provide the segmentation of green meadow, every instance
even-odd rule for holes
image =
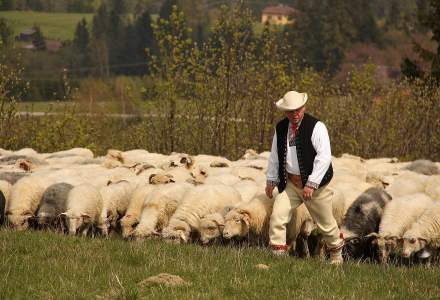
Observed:
[[[17,35],[21,32],[30,28],[35,25],[38,25],[42,31],[44,36],[49,39],[54,39],[62,41],[73,39],[75,30],[77,24],[82,18],[86,19],[88,24],[90,24],[93,18],[93,14],[79,13],[51,13],[27,11],[0,11],[0,18],[5,18],[11,25],[14,31],[14,35]]]
[[[341,267],[336,267],[315,259],[306,260],[289,257],[282,258],[272,257],[265,249],[233,248],[222,246],[204,247],[196,245],[172,245],[159,241],[128,242],[116,237],[110,239],[74,237],[69,237],[47,232],[12,232],[8,230],[0,230],[0,299],[203,299],[406,299],[438,299],[440,295],[440,267],[427,268],[422,266],[410,267],[381,266],[363,263],[348,263]],[[161,284],[145,285],[140,284],[144,279],[162,273],[167,273],[180,276],[187,284],[172,287]],[[268,266],[266,270],[257,268],[256,264],[264,264]]]

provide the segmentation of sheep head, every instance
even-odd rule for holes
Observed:
[[[244,237],[248,235],[250,226],[250,214],[243,210],[231,210],[225,217],[225,224],[223,232],[223,237],[229,239],[237,236],[240,237]]]
[[[191,169],[194,164],[195,161],[193,157],[186,154],[181,154],[177,159],[173,160],[170,161],[169,164],[164,167],[164,169],[180,167],[184,167],[187,169]]]
[[[83,226],[83,218],[80,216],[74,215],[67,212],[61,214],[60,215],[63,219],[68,229],[69,234],[72,235],[76,235],[77,232],[79,228]]]
[[[122,151],[113,149],[109,149],[107,152],[106,158],[110,159],[115,160],[121,163],[124,163],[124,160],[122,155]]]
[[[419,251],[423,249],[427,246],[428,242],[426,239],[422,238],[409,237],[405,237],[402,239],[403,247],[402,256],[407,258],[411,256],[414,253]]]
[[[207,244],[211,241],[217,238],[222,236],[223,230],[225,225],[223,216],[219,213],[214,213],[205,216],[201,218],[199,226],[200,238],[202,244]]]
[[[174,183],[175,182],[172,175],[168,174],[151,174],[149,178],[149,183],[153,185],[162,184]]]
[[[25,230],[29,227],[29,223],[30,219],[34,217],[34,215],[30,209],[19,214],[13,213],[9,211],[6,212],[7,217],[10,225],[14,230],[21,231]]]
[[[195,185],[204,183],[205,180],[208,175],[207,171],[204,167],[200,166],[196,166],[191,170],[190,174],[193,179],[194,179],[194,183]]]
[[[374,232],[367,235],[366,238],[370,238],[371,244],[377,247],[377,251],[379,260],[380,263],[384,264],[388,262],[388,258],[391,252],[391,248],[389,247],[390,243],[387,243],[387,241],[386,237]]]
[[[162,231],[162,237],[165,241],[169,243],[176,244],[188,243],[190,239],[191,228],[190,227],[187,223],[183,222],[181,222],[181,224],[174,226],[169,226]]]
[[[27,159],[18,159],[15,164],[17,168],[19,168],[27,172],[30,172],[34,167],[34,166],[31,160]]]
[[[127,215],[125,215],[120,221],[120,223],[122,231],[122,237],[126,239],[131,237],[133,233],[134,230],[139,223],[139,220],[135,217],[129,214]]]
[[[316,224],[313,220],[309,219],[307,220],[305,220],[301,226],[301,231],[300,231],[302,236],[305,237],[309,237],[311,234],[313,230],[317,229],[317,225]]]

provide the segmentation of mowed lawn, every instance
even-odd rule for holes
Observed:
[[[16,36],[23,31],[31,28],[35,25],[39,25],[44,36],[49,39],[54,39],[62,41],[69,40],[73,40],[75,30],[78,23],[82,18],[85,18],[90,27],[93,16],[93,14],[81,13],[51,13],[27,11],[0,11],[0,18],[5,18],[14,30],[14,36]]]
[[[334,267],[315,259],[306,260],[289,257],[281,258],[273,257],[261,249],[239,249],[222,246],[204,247],[196,245],[170,245],[160,241],[128,242],[116,237],[107,240],[65,236],[42,232],[12,232],[8,230],[0,230],[0,299],[175,299],[179,298],[188,299],[285,299],[289,298],[300,299],[419,299],[440,298],[440,267],[425,268],[421,267],[384,267],[376,265],[351,263],[340,267]],[[146,278],[160,273],[167,273],[180,276],[189,284],[170,288],[163,285],[144,286],[137,284]],[[265,264],[269,266],[268,270],[257,269],[256,264]]]

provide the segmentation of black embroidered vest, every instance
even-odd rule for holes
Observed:
[[[313,146],[311,139],[314,127],[319,120],[306,113],[305,113],[298,130],[298,134],[295,139],[297,156],[301,178],[303,186],[305,186],[309,176],[313,170],[313,165],[316,154],[317,154]],[[287,140],[289,121],[287,117],[276,124],[277,143],[279,167],[278,169],[279,177],[278,189],[280,193],[284,191],[287,183],[286,157],[287,153]],[[319,186],[319,188],[329,183],[333,176],[333,170],[331,163],[323,178]]]

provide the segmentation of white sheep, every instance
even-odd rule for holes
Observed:
[[[162,232],[162,236],[165,240],[178,243],[183,242],[185,243],[189,241],[191,233],[197,231],[202,217],[208,214],[222,211],[225,207],[233,205],[241,201],[241,196],[235,189],[229,186],[221,185],[201,185],[196,187],[186,194],[179,207],[171,218],[167,227]]]
[[[83,235],[87,235],[88,231],[95,225],[102,230],[102,234],[106,237],[107,233],[105,230],[105,221],[106,223],[103,207],[103,201],[98,189],[89,184],[81,184],[71,189],[68,195],[66,206],[66,212],[61,214],[64,218],[67,224],[68,230],[70,235],[74,235],[81,232]]]
[[[318,246],[322,247],[324,245],[319,243],[321,236],[317,231],[318,229],[316,224],[313,220],[308,210],[304,204],[302,204],[292,213],[292,218],[287,227],[287,238],[290,251],[296,250],[296,242],[299,236],[301,239],[303,246],[304,257],[310,257],[310,252],[308,246],[308,240],[314,231],[318,236]],[[329,188],[332,194],[332,213],[338,225],[341,226],[347,208],[344,194],[336,188]],[[320,255],[323,255],[323,249],[320,249]]]
[[[424,212],[427,207],[432,204],[432,199],[423,193],[418,193],[399,197],[392,200],[385,206],[378,233],[373,233],[368,235],[373,237],[372,243],[378,246],[379,261],[382,263],[386,263],[390,254],[394,253],[397,249],[398,245],[398,241],[402,236],[410,227]]]
[[[424,212],[419,218],[403,235],[403,251],[402,253],[404,257],[410,257],[414,253],[423,249],[427,248],[431,248],[436,249],[440,248],[440,201],[434,201],[428,206]]]
[[[227,173],[223,173],[225,174],[211,175],[213,176],[209,175],[208,176],[203,182],[204,184],[209,185],[219,185],[224,184],[222,185],[232,186],[240,182],[240,178],[235,175]]]
[[[103,187],[99,190],[103,200],[103,206],[104,214],[107,220],[104,225],[109,226],[109,228],[103,230],[107,231],[110,229],[116,229],[118,219],[126,213],[129,204],[133,193],[136,187],[135,184],[125,180],[121,181],[113,182],[109,182],[109,185]]]
[[[430,196],[433,200],[439,200],[440,202],[440,175],[433,175],[427,180],[425,188],[425,193]]]
[[[179,183],[177,184],[171,184],[163,186],[160,186],[153,191],[145,198],[139,222],[132,234],[133,237],[137,239],[142,238],[147,238],[153,235],[158,235],[161,230],[168,225],[168,222],[170,218],[174,213],[188,191],[192,189],[192,185],[185,183]]]
[[[425,191],[426,184],[429,176],[417,173],[410,171],[402,171],[399,175],[395,177],[394,181],[385,189],[393,198],[411,194],[420,193]]]
[[[242,201],[247,202],[254,198],[258,193],[262,193],[264,192],[263,188],[265,187],[260,185],[260,189],[255,182],[256,181],[248,180],[241,180],[233,185],[234,188],[240,193],[242,200]]]
[[[153,190],[157,188],[157,186],[151,185],[147,185],[145,186],[140,186],[135,189],[133,193],[127,208],[125,215],[121,218],[120,223],[121,224],[122,236],[125,238],[129,238],[135,228],[139,223],[140,217],[144,203],[146,198]]]
[[[223,231],[225,223],[224,213],[217,212],[203,216],[200,220],[199,229],[200,238],[200,242],[205,245],[223,236]]]
[[[272,212],[275,196],[271,200],[264,194],[260,194],[248,202],[243,202],[230,210],[225,217],[225,223],[223,231],[223,237],[227,239],[238,238],[248,238],[251,243],[263,244],[267,244],[268,240],[268,234],[270,218]]]
[[[8,203],[10,198],[10,194],[11,192],[12,186],[8,181],[4,180],[0,180],[0,190],[3,194],[5,198],[5,210],[8,206]]]
[[[43,194],[46,189],[51,183],[47,178],[33,175],[33,176],[24,177],[17,181],[12,187],[6,213],[10,225],[17,230],[23,230],[28,228],[29,224],[29,219],[35,216],[35,214]]]

